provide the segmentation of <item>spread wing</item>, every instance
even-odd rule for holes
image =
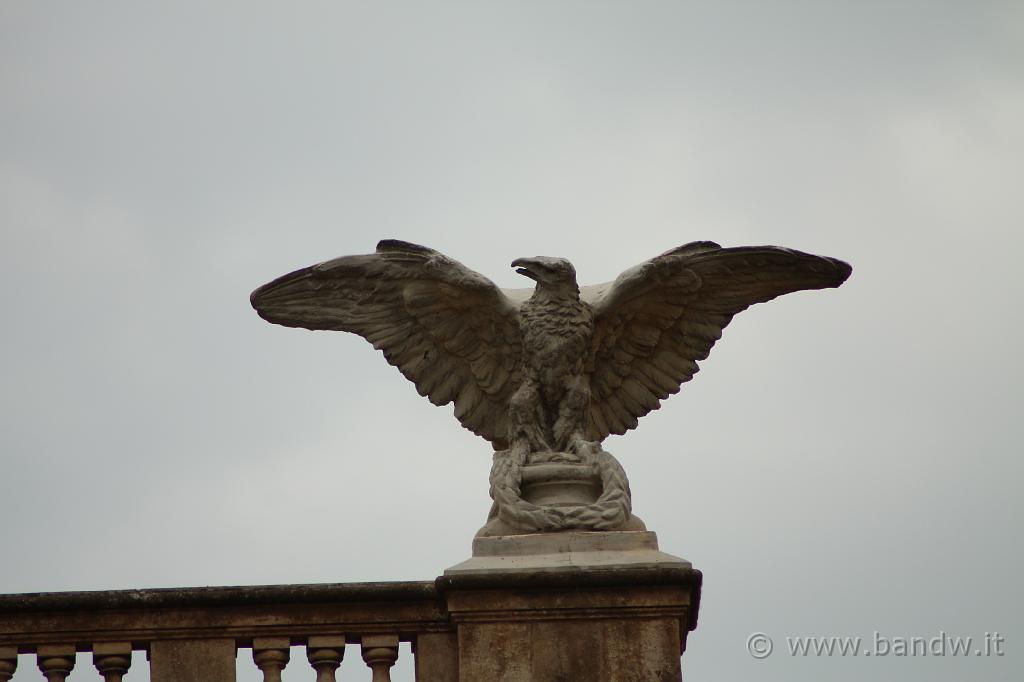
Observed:
[[[851,266],[841,261],[772,246],[725,248],[711,242],[694,242],[665,253],[622,273],[613,284],[585,288],[582,295],[595,309],[595,331],[592,344],[590,426],[589,438],[600,441],[610,434],[621,434],[637,426],[637,419],[657,408],[662,400],[673,394],[698,371],[697,361],[704,360],[734,315],[748,307],[797,290],[837,287],[850,275]]]
[[[455,402],[455,415],[464,427],[492,442],[498,450],[506,448],[508,400],[520,382],[521,339],[517,308],[491,280],[432,249],[394,240],[380,241],[374,254],[343,257],[293,272],[255,290],[250,300],[261,317],[273,323],[316,330],[342,330],[364,336],[436,406]]]

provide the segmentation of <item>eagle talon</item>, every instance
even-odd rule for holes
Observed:
[[[557,451],[544,451],[531,453],[528,460],[529,464],[566,463],[578,463],[582,462],[582,458],[574,453]]]
[[[589,459],[601,451],[601,443],[594,441],[589,441],[580,436],[575,436],[569,440],[567,451],[576,455],[585,460]]]

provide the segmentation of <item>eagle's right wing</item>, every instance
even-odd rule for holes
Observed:
[[[364,336],[436,406],[455,402],[455,415],[464,427],[492,442],[497,449],[507,448],[508,402],[520,382],[521,342],[517,307],[489,279],[432,249],[394,240],[380,241],[375,254],[343,257],[293,272],[255,290],[250,300],[261,317],[273,323],[316,330],[341,330]]]
[[[711,242],[696,242],[676,248],[622,273],[613,284],[585,288],[582,297],[594,307],[595,325],[590,365],[591,397],[589,416],[589,439],[600,441],[612,433],[621,434],[637,426],[637,420],[659,406],[661,401],[675,392],[698,371],[697,362],[705,359],[734,315],[752,305],[795,291],[839,286],[850,275],[851,267],[842,261],[772,246],[725,248]]]

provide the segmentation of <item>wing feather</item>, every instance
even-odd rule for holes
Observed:
[[[418,392],[439,406],[455,401],[455,415],[466,428],[491,441],[498,450],[507,447],[507,403],[520,381],[521,337],[517,305],[488,279],[440,253],[426,247],[395,240],[383,240],[373,254],[342,257],[293,272],[257,289],[251,296],[252,305],[264,319],[280,325],[317,330],[339,330],[362,335],[414,384]]]
[[[674,393],[699,370],[698,362],[705,359],[734,315],[752,305],[800,290],[839,287],[851,273],[851,267],[842,261],[772,246],[723,248],[712,242],[695,242],[671,250],[622,273],[614,283],[587,287],[583,291],[584,299],[594,307],[595,329],[588,368],[591,374],[590,438],[600,441],[610,434],[621,434],[637,425],[637,419],[657,408],[662,400]]]

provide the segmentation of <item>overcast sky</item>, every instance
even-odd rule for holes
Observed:
[[[700,622],[682,662],[687,682],[758,680],[1019,680],[1024,673],[1021,422],[1024,122],[1024,4],[974,1],[618,3],[55,2],[16,0],[0,4],[0,513],[0,592],[241,584],[430,579],[469,556],[471,538],[488,513],[489,444],[459,427],[448,408],[434,408],[360,337],[269,326],[249,308],[248,292],[284,272],[340,255],[371,252],[378,238],[395,237],[435,247],[507,287],[530,285],[508,267],[512,258],[542,254],[571,258],[584,285],[612,279],[622,270],[681,243],[706,238],[725,245],[776,244],[848,260],[855,272],[842,289],[794,294],[739,314],[694,380],[630,434],[605,441],[631,477],[635,510],[658,535],[663,550],[688,558],[706,575]],[[803,658],[785,654],[786,636],[874,636],[1004,635],[1002,658]],[[776,639],[775,655],[754,661],[745,642],[757,630]],[[312,679],[298,652],[285,680]],[[24,656],[16,682],[39,678]],[[88,656],[71,681],[95,678]]]

